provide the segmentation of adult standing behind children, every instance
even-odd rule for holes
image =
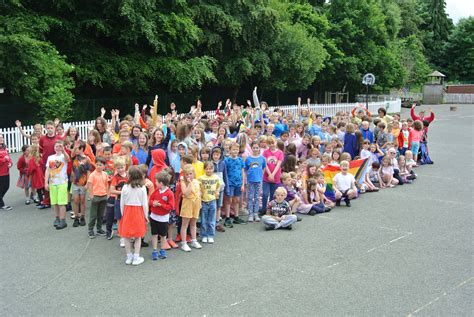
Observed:
[[[429,116],[425,116],[425,112],[424,110],[420,110],[418,117],[415,113],[415,110],[416,104],[413,104],[413,105],[410,110],[410,114],[411,118],[415,121],[418,120],[422,122],[423,120],[427,120],[430,123],[434,121],[435,117],[435,115],[433,111],[432,113],[432,108],[430,108],[427,110],[431,113],[430,114]]]
[[[39,141],[40,151],[42,155],[42,159],[41,164],[44,170],[48,169],[47,168],[46,163],[49,157],[55,154],[55,145],[57,140],[60,140],[60,137],[56,135],[56,130],[55,125],[53,121],[47,121],[45,125],[46,131],[46,135],[41,136]],[[42,204],[37,208],[40,209],[50,208],[51,205],[49,191],[45,186],[44,198]]]

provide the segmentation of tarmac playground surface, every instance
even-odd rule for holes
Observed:
[[[151,261],[151,247],[141,249],[146,263],[136,267],[124,265],[124,250],[120,248],[118,238],[108,241],[103,237],[88,239],[86,227],[73,228],[69,218],[67,229],[57,231],[52,227],[53,218],[51,209],[37,210],[33,205],[25,206],[22,191],[15,186],[18,175],[15,167],[11,171],[11,187],[4,201],[15,209],[0,212],[0,282],[0,314],[8,316],[29,315],[92,315],[233,316],[340,316],[344,315],[365,316],[472,316],[474,292],[473,251],[473,206],[474,148],[473,135],[474,105],[458,106],[457,111],[449,111],[449,105],[433,106],[437,118],[429,130],[429,150],[435,165],[416,168],[418,179],[412,184],[366,194],[353,202],[351,208],[339,207],[328,213],[313,217],[307,216],[290,231],[284,230],[265,232],[262,224],[237,225],[216,237],[216,243],[187,254],[179,250],[169,251],[167,260]],[[407,117],[408,109],[403,109],[403,117]]]

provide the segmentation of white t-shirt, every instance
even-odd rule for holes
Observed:
[[[67,168],[68,164],[67,160],[64,154],[58,155],[54,154],[49,156],[46,163],[46,166],[49,170],[49,184],[54,185],[60,185],[68,182]]]
[[[341,191],[344,191],[352,188],[352,183],[355,182],[355,179],[353,175],[349,173],[348,172],[345,176],[341,173],[343,172],[336,174],[332,181],[336,184],[337,184],[337,189]]]

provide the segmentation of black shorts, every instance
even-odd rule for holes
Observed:
[[[151,218],[150,219],[150,223],[151,231],[152,235],[167,236],[168,227],[168,223],[166,222],[159,222]]]

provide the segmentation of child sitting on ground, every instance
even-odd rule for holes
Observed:
[[[291,214],[291,209],[289,203],[285,199],[287,195],[286,190],[282,187],[278,187],[275,191],[275,199],[270,201],[267,206],[266,216],[265,214],[262,218],[262,221],[265,226],[265,230],[274,230],[282,228],[290,230],[292,229],[292,224],[297,221],[296,215]]]
[[[340,202],[343,197],[345,202],[347,207],[351,207],[350,200],[356,198],[357,194],[357,189],[355,183],[355,179],[353,175],[348,172],[349,168],[349,162],[344,160],[340,164],[341,172],[336,174],[333,180],[334,187],[336,199],[336,206],[340,206]]]

